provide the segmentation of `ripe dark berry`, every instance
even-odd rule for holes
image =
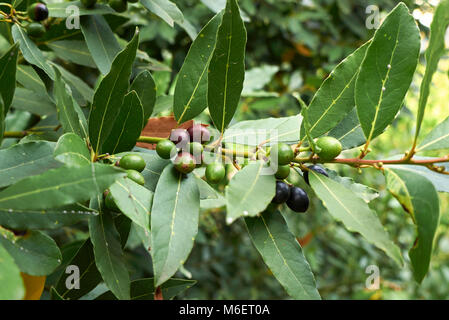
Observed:
[[[290,188],[286,183],[279,181],[277,181],[276,184],[276,191],[275,195],[272,200],[272,202],[277,204],[281,204],[285,202],[289,199],[290,195]]]
[[[279,165],[286,165],[290,163],[293,159],[294,157],[294,153],[290,146],[284,143],[279,143],[271,148],[270,152],[270,156],[272,160],[273,161]]]
[[[286,179],[289,175],[290,171],[290,166],[288,165],[282,165],[284,166],[279,166],[277,172],[275,173],[275,177],[278,179],[282,180]]]
[[[306,192],[302,189],[298,187],[291,187],[290,190],[290,196],[287,201],[287,205],[292,211],[299,212],[306,212],[309,206],[309,199]]]
[[[190,140],[190,136],[186,129],[173,129],[171,133],[169,139],[171,141],[176,144],[177,147],[180,148],[184,148]]]
[[[206,168],[205,174],[207,181],[213,184],[215,184],[219,182],[224,178],[225,174],[225,168],[223,164],[221,163],[210,163]]]
[[[196,142],[203,143],[209,142],[211,137],[210,131],[204,126],[200,124],[195,124],[193,125],[187,129],[188,132],[190,137],[190,141]]]
[[[121,13],[127,10],[127,2],[124,0],[109,0],[109,6],[117,12]]]
[[[127,170],[127,177],[137,183],[141,185],[143,185],[145,184],[145,180],[143,176],[140,172],[130,169],[132,170]]]
[[[119,165],[121,168],[129,170],[130,169],[136,170],[140,172],[141,172],[145,169],[146,164],[144,160],[140,155],[134,154],[127,154],[120,159]]]
[[[312,165],[307,167],[309,168],[308,169],[324,175],[327,177],[328,177],[328,174],[326,170],[320,166],[318,165]],[[307,171],[306,170],[303,174],[304,179],[307,184],[309,184],[309,172]]]
[[[164,159],[169,159],[176,154],[176,147],[174,143],[172,141],[168,140],[162,140],[156,144],[156,151],[159,156]]]
[[[26,27],[26,29],[28,36],[36,38],[40,38],[41,37],[45,34],[46,30],[44,26],[40,23],[35,22],[28,24]]]
[[[81,4],[82,3],[84,7],[89,8],[93,8],[95,5],[97,1],[98,0],[81,0]]]
[[[42,21],[46,19],[47,19],[49,14],[48,9],[45,4],[41,3],[35,3],[31,5],[30,5],[27,10],[29,18],[35,21]]]
[[[321,137],[317,140],[316,144],[320,149],[321,147],[321,151],[317,153],[321,159],[328,161],[332,160],[340,154],[342,150],[342,146],[340,142],[340,141],[333,137],[327,136],[323,136],[325,137]]]
[[[191,172],[194,170],[196,166],[194,157],[189,153],[185,152],[180,152],[174,161],[174,165],[176,169],[177,170],[182,173],[186,174]]]

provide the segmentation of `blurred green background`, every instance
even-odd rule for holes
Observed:
[[[291,93],[298,92],[307,103],[328,74],[341,60],[371,37],[374,31],[367,29],[365,23],[369,13],[365,12],[369,5],[378,5],[382,16],[387,13],[399,2],[384,0],[239,0],[245,18],[248,37],[246,60],[247,73],[242,101],[234,121],[294,115],[301,110]],[[314,272],[320,293],[324,299],[449,299],[449,223],[447,194],[441,194],[442,217],[430,271],[420,287],[414,282],[408,262],[402,270],[380,251],[357,235],[347,231],[329,215],[307,186],[298,178],[297,183],[307,189],[312,201],[311,208],[307,214],[296,214],[285,209],[284,215],[291,229],[304,245],[304,252]],[[226,226],[224,209],[208,209],[206,201],[203,205],[200,232],[191,255],[178,276],[199,280],[196,285],[178,297],[190,299],[288,299],[287,295],[269,271],[253,246],[241,221]],[[157,60],[152,67],[159,95],[154,116],[170,114],[173,84],[191,43],[191,39],[186,30],[192,34],[199,29],[212,17],[221,0],[179,0],[175,3],[180,7],[187,21],[183,25],[172,28],[158,18],[135,6],[131,6],[131,20],[111,19],[120,38],[129,39],[136,24],[141,28],[141,48],[152,58]],[[361,174],[351,167],[329,167],[379,191],[380,196],[370,203],[395,242],[401,247],[404,257],[408,260],[407,253],[415,238],[415,231],[412,222],[396,200],[386,192],[384,177],[373,169],[364,170]],[[424,70],[422,59],[403,108],[392,126],[372,144],[372,152],[369,157],[381,159],[404,153],[410,146],[413,137],[420,83]],[[448,74],[449,60],[446,54],[434,79],[430,99],[422,129],[423,136],[449,115],[449,81]],[[151,261],[133,231],[127,245],[127,256],[132,276],[138,278],[152,276]],[[416,18],[422,33],[424,49],[434,6],[438,1],[405,1]],[[369,275],[365,271],[368,265],[377,265],[380,271],[381,283],[379,290],[366,290],[365,281]],[[87,235],[69,227],[51,234],[62,244],[83,238]],[[71,65],[72,72],[83,75],[84,79],[93,86],[97,80],[96,72]],[[203,122],[211,122],[206,112],[197,119]],[[350,156],[357,153],[356,149],[345,152]],[[51,284],[51,276],[46,283],[48,288]],[[100,287],[94,292],[98,293],[105,289]]]

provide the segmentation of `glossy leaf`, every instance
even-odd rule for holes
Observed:
[[[74,285],[74,281],[68,278],[72,274],[62,273],[57,283],[55,288],[60,296],[64,299],[69,299],[73,300],[78,299],[94,289],[102,280],[101,275],[96,267],[94,254],[93,250],[93,246],[90,239],[87,239],[67,265],[73,265],[79,267],[79,290]]]
[[[275,184],[276,179],[273,174],[268,174],[269,168],[265,167],[265,163],[261,160],[256,163],[251,163],[246,166],[234,176],[225,190],[227,213],[227,223],[229,224],[238,218],[244,216],[254,216],[265,210],[274,196],[276,187]]]
[[[286,223],[282,216],[278,211],[273,212],[264,212],[259,217],[245,218],[246,225],[252,241],[257,250],[258,250],[269,269],[285,289],[290,296],[295,299],[301,299],[311,300],[320,299],[313,274],[309,265],[302,252],[302,250],[294,235],[289,231]]]
[[[78,167],[91,164],[90,154],[85,141],[77,135],[73,133],[66,133],[60,137],[57,143],[54,151],[54,155],[55,159],[69,166],[73,166]]]
[[[154,278],[147,278],[135,280],[131,282],[131,300],[154,300],[154,295],[155,291],[154,284]],[[162,296],[164,300],[170,300],[179,294],[188,289],[196,284],[196,280],[192,280],[178,279],[173,278],[169,280],[160,286],[161,290]],[[108,291],[101,295],[95,300],[116,300],[116,299],[112,292]]]
[[[81,17],[81,29],[92,57],[101,73],[105,75],[110,72],[112,63],[117,54],[122,50],[116,39],[111,29],[103,16],[97,15],[85,16]]]
[[[102,147],[102,153],[106,153],[115,154],[119,152],[130,151],[135,146],[143,127],[144,111],[140,99],[135,91],[132,91],[126,95],[110,134]]]
[[[419,146],[418,149],[419,151],[430,150],[437,150],[449,148],[449,117],[448,117],[431,131],[425,138]]]
[[[399,110],[411,82],[417,65],[420,47],[420,39],[419,30],[405,3],[400,3],[391,11],[375,34],[366,54],[356,81],[355,96],[357,111],[361,125],[368,142],[378,136],[392,122]]]
[[[62,257],[58,247],[52,238],[39,231],[27,231],[26,236],[17,236],[12,232],[4,228],[0,227],[0,245],[11,255],[21,272],[35,276],[43,276],[52,273],[61,262]]]
[[[94,152],[98,155],[104,142],[105,142],[112,130],[116,119],[123,103],[124,97],[128,89],[129,84],[129,80],[139,41],[138,31],[125,49],[118,54],[111,67],[111,71],[103,78],[96,90],[89,118],[89,137]]]
[[[330,74],[320,87],[310,103],[308,113],[310,125],[310,134],[313,138],[321,136],[336,126],[351,110],[355,106],[354,95],[354,90],[357,76],[368,47],[370,43],[370,41],[359,48],[341,62]]]
[[[108,287],[118,299],[126,300],[130,300],[130,280],[128,271],[124,260],[124,256],[120,241],[120,237],[115,227],[112,216],[106,212],[102,212],[97,216],[89,219],[89,231],[94,252],[96,265],[103,279]],[[99,208],[97,199],[92,206],[95,210]]]
[[[396,262],[400,265],[404,263],[399,249],[389,238],[389,236],[380,222],[377,216],[368,206],[363,200],[356,196],[356,194],[342,185],[320,174],[310,171],[309,176],[310,185],[321,200],[328,211],[335,219],[342,222],[349,231],[359,233],[368,241],[384,251]]]
[[[356,108],[353,108],[340,123],[337,124],[327,135],[334,137],[339,140],[342,145],[343,150],[350,149],[364,144],[366,141],[365,137],[357,116]]]
[[[58,229],[62,227],[71,225],[86,219],[91,215],[95,215],[98,213],[78,204],[74,204],[58,208],[42,210],[24,209],[16,209],[0,210],[0,225],[9,228],[20,230],[43,229]]]
[[[52,79],[56,78],[55,77],[54,71],[43,54],[37,46],[28,36],[25,31],[21,27],[14,23],[11,30],[14,41],[19,43],[20,49],[24,59],[28,62],[38,67],[44,71]]]
[[[65,133],[69,132],[82,136],[82,129],[78,114],[75,109],[74,103],[76,103],[72,97],[67,91],[65,82],[62,80],[60,71],[57,69],[55,69],[56,79],[55,78],[54,89],[55,95],[56,105],[58,112],[58,118]]]
[[[40,174],[47,170],[61,166],[59,162],[53,159],[54,143],[43,141],[35,141],[21,144],[17,144],[6,149],[0,150],[0,172],[0,187],[4,187],[15,183],[21,179]]]
[[[15,84],[17,63],[18,51],[18,45],[14,43],[0,58],[0,94],[3,100],[3,114],[6,115],[12,102],[15,90],[16,85]]]
[[[175,118],[179,124],[192,119],[201,113],[207,106],[208,75],[209,63],[215,48],[218,28],[222,19],[221,13],[213,17],[200,32],[191,46],[179,74],[175,89],[173,110]]]
[[[10,254],[0,245],[0,300],[19,300],[23,298],[25,294],[25,290],[23,282],[21,277],[19,268],[18,268]]]
[[[446,31],[449,25],[449,0],[442,0],[438,5],[435,11],[430,29],[430,35],[428,47],[425,54],[426,62],[427,63],[425,72],[421,84],[416,125],[415,138],[417,138],[420,132],[422,120],[423,121],[425,109],[430,91],[430,89],[432,78],[437,69],[439,60],[445,53],[445,39]]]
[[[232,119],[237,108],[243,87],[245,68],[244,62],[246,42],[247,39],[245,26],[240,15],[239,8],[236,0],[228,0],[218,32],[216,46],[210,62],[208,80],[208,105],[211,117],[215,126],[222,134]]]
[[[185,177],[174,169],[173,165],[169,165],[163,171],[156,188],[154,196],[151,217],[151,241],[152,245],[151,252],[153,260],[153,267],[155,278],[155,285],[159,286],[168,280],[186,260],[193,246],[194,240],[198,231],[198,227],[200,196],[198,188],[196,184],[195,177],[190,174]]]
[[[55,169],[49,170],[39,175],[23,179],[20,181],[0,192],[0,210],[19,209],[45,209],[59,207],[65,205],[87,200],[97,193],[101,193],[107,188],[116,180],[126,175],[123,171],[111,166],[96,163],[89,166],[78,167],[62,167]]]
[[[144,187],[127,178],[123,178],[115,182],[110,188],[111,195],[121,212],[138,225],[149,231],[150,221],[150,213],[153,197],[153,193]]]
[[[412,248],[410,249],[409,254],[412,265],[415,280],[420,283],[428,272],[436,233],[438,226],[440,217],[439,200],[437,192],[431,182],[423,176],[412,171],[394,168],[396,169],[389,169],[384,171],[386,177],[387,187],[390,192],[401,204],[405,211],[409,213],[417,229],[417,236]]]
[[[151,74],[148,70],[145,70],[140,73],[136,77],[133,82],[130,91],[134,90],[137,94],[139,98],[143,108],[144,113],[143,118],[143,126],[145,126],[146,122],[150,117],[153,111],[155,105],[156,99],[156,84]]]
[[[238,122],[227,129],[224,135],[223,141],[228,143],[245,144],[251,146],[256,146],[265,141],[269,140],[276,144],[280,142],[297,142],[300,138],[300,129],[302,121],[302,115],[297,115],[297,116],[251,120]]]
[[[97,67],[89,51],[85,41],[79,40],[62,40],[60,41],[54,41],[47,44],[48,47],[52,49],[57,56],[62,59],[81,65],[93,68]]]
[[[176,4],[171,1],[167,0],[140,0],[141,3],[144,7],[158,16],[162,19],[168,24],[172,27],[174,27],[174,22],[183,23],[184,18],[182,13],[176,5]]]

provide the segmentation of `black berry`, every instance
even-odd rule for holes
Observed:
[[[298,187],[291,187],[290,190],[290,195],[287,201],[286,200],[287,205],[292,211],[299,212],[306,212],[309,206],[309,199],[306,192],[302,189]]]
[[[47,19],[49,14],[48,9],[45,4],[41,3],[35,3],[30,6],[29,6],[27,11],[30,18],[35,21],[42,21],[46,19]]]
[[[285,202],[289,199],[290,195],[290,188],[286,183],[279,181],[277,181],[276,184],[276,191],[275,195],[272,200],[272,202],[277,204],[281,204]]]
[[[327,178],[328,176],[328,174],[325,169],[318,165],[312,165],[307,167],[309,168],[307,169],[312,170],[318,173],[326,176]],[[307,184],[309,184],[309,172],[307,171],[306,170],[303,174],[304,179]]]

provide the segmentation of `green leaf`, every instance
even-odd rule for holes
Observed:
[[[126,95],[110,134],[106,140],[102,147],[102,153],[106,153],[115,154],[119,152],[130,151],[135,146],[138,139],[144,126],[143,123],[144,111],[140,99],[135,91],[132,91]]]
[[[300,130],[302,119],[302,115],[296,115],[296,116],[276,118],[270,118],[254,120],[242,121],[235,124],[228,128],[225,133],[223,139],[224,142],[249,145],[250,146],[256,146],[268,139],[274,143],[285,142],[297,142],[300,138]]]
[[[81,137],[83,129],[74,105],[76,103],[72,97],[67,91],[65,82],[62,80],[60,70],[55,68],[56,80],[55,78],[54,87],[55,97],[58,114],[58,118],[65,133],[74,133]]]
[[[362,184],[356,183],[352,178],[339,176],[337,172],[329,169],[325,171],[327,171],[330,178],[350,190],[360,198],[364,200],[364,201],[368,203],[378,197],[379,197],[379,192],[374,189]]]
[[[437,150],[449,148],[449,117],[448,117],[431,131],[425,138],[419,146],[417,151],[432,150]]]
[[[213,17],[200,32],[191,46],[179,74],[175,89],[173,110],[175,118],[179,124],[192,119],[201,113],[207,106],[208,75],[209,63],[215,48],[217,32],[222,19],[221,12]]]
[[[59,58],[81,65],[93,68],[96,68],[96,65],[89,51],[85,41],[79,40],[62,40],[48,43],[47,46],[54,51],[54,52]]]
[[[19,268],[18,268],[13,259],[7,251],[0,245],[0,300],[21,300],[25,294],[25,290],[23,282],[21,277]]]
[[[31,209],[35,210],[40,209],[56,208],[65,205],[87,200],[96,194],[101,193],[107,188],[116,180],[126,175],[123,171],[112,166],[96,163],[89,166],[78,167],[62,167],[55,169],[49,170],[39,175],[23,179],[11,186],[0,192],[0,210],[19,209]]]
[[[35,141],[26,143],[14,145],[6,149],[0,150],[0,172],[0,187],[4,187],[15,183],[21,179],[40,174],[49,169],[56,168],[61,165],[59,162],[53,159],[54,143],[43,141]]]
[[[213,199],[218,199],[219,195],[217,191],[208,183],[199,176],[194,172],[193,174],[195,177],[196,181],[200,194],[200,200]]]
[[[375,34],[371,44],[368,49],[356,81],[355,98],[358,116],[367,141],[370,141],[379,135],[393,120],[402,105],[403,100],[412,80],[418,61],[420,46],[420,39],[419,30],[405,3],[401,3],[391,11]]]
[[[25,88],[33,91],[37,94],[44,96],[48,99],[50,99],[47,93],[47,90],[43,82],[32,66],[28,65],[18,65],[17,68],[17,74],[16,72],[17,81]]]
[[[121,212],[138,225],[149,231],[150,227],[150,212],[154,193],[143,187],[126,177],[115,182],[110,188],[111,195]]]
[[[81,105],[86,105],[88,101],[89,103],[93,101],[94,92],[85,82],[62,67],[56,64],[52,63],[52,66],[56,67],[60,71],[62,76],[71,89],[73,94],[73,98]]]
[[[150,117],[153,111],[155,105],[156,99],[156,84],[151,74],[148,70],[145,70],[140,73],[137,76],[134,80],[131,86],[131,91],[134,90],[137,94],[139,98],[142,105],[144,111],[143,120],[143,126],[145,126],[146,122]]]
[[[259,162],[249,164],[246,166],[234,176],[225,190],[227,213],[227,223],[229,224],[241,216],[254,216],[265,210],[274,196],[276,187],[275,182],[276,180],[273,173],[269,174],[270,168],[266,168],[264,161],[257,161]]]
[[[17,236],[11,231],[0,227],[0,243],[11,256],[21,271],[27,274],[35,276],[43,276],[52,273],[61,262],[61,252],[52,238],[39,231],[29,231],[23,236]]]
[[[88,218],[90,216],[98,213],[78,204],[74,204],[63,207],[52,209],[42,210],[24,209],[26,210],[17,209],[0,210],[0,225],[9,228],[20,230],[43,229],[58,229],[62,227],[72,225]]]
[[[139,41],[139,36],[137,31],[133,38],[126,47],[113,61],[110,72],[102,79],[95,93],[93,102],[89,118],[89,138],[94,152],[98,155],[103,144],[111,132],[121,107],[123,103],[124,97],[128,89],[133,62],[134,62]]]
[[[381,224],[377,216],[368,206],[365,201],[359,198],[354,192],[340,184],[320,174],[310,171],[309,174],[310,184],[316,194],[321,200],[331,215],[337,220],[342,222],[349,231],[360,233],[368,241],[384,251],[396,262],[401,266],[403,262],[400,250],[389,238],[389,236]]]
[[[11,106],[16,109],[27,111],[37,115],[43,116],[50,115],[56,113],[56,108],[54,103],[50,99],[47,95],[37,94],[33,91],[23,88],[17,87],[15,91],[14,97]]]
[[[247,36],[245,27],[239,12],[239,8],[236,0],[228,0],[221,24],[218,31],[216,46],[210,62],[208,80],[208,105],[211,116],[215,126],[222,134],[232,119],[237,108],[243,87],[245,68],[244,61]]]
[[[312,271],[302,252],[302,250],[294,235],[288,229],[287,225],[280,212],[276,211],[272,212],[263,212],[259,217],[245,218],[245,222],[252,241],[270,270],[292,298],[299,299],[315,300],[320,298]]]
[[[426,62],[427,63],[424,75],[421,83],[416,126],[415,136],[415,140],[419,135],[430,90],[431,81],[434,74],[437,69],[439,59],[445,54],[445,36],[447,28],[449,24],[449,0],[442,0],[439,4],[435,11],[430,29],[430,36],[427,50],[425,54]]]
[[[69,299],[73,300],[78,299],[94,289],[102,280],[101,275],[96,267],[93,246],[91,240],[87,239],[67,265],[76,265],[79,269],[79,290],[73,287],[74,282],[70,279],[66,279],[72,275],[63,272],[57,283],[55,288],[59,294],[64,299]]]
[[[162,19],[168,24],[172,27],[174,27],[174,22],[182,24],[184,20],[183,14],[176,5],[176,4],[168,0],[140,0],[141,4],[148,10],[152,12],[158,16]]]
[[[56,18],[64,18],[78,14],[79,16],[92,15],[99,15],[97,16],[108,14],[112,14],[116,12],[110,7],[106,4],[96,3],[93,8],[87,8],[83,5],[82,5],[80,1],[71,1],[69,2],[53,2],[47,3],[47,7],[49,11],[49,16]],[[72,6],[77,7],[78,10],[76,11],[70,8]]]
[[[155,291],[154,284],[154,278],[147,278],[135,280],[131,282],[131,300],[154,300],[154,295]],[[178,279],[173,278],[169,280],[160,286],[161,290],[164,300],[170,300],[184,291],[196,284],[196,280],[192,280]],[[95,299],[98,300],[116,300],[115,296],[109,290]]]
[[[119,233],[118,233],[114,224],[112,216],[107,212],[102,212],[97,216],[89,219],[89,230],[94,252],[96,265],[103,279],[108,287],[114,294],[118,298],[122,300],[130,300],[130,280],[128,271],[124,259],[124,254],[121,246]],[[98,195],[94,202],[91,206],[95,209],[99,209],[100,205]]]
[[[151,252],[153,260],[153,267],[155,278],[155,286],[159,286],[168,280],[186,260],[192,248],[195,237],[198,231],[198,227],[200,196],[198,188],[194,176],[190,174],[185,177],[174,169],[173,165],[168,165],[163,171],[156,188],[153,201],[151,220],[151,241],[152,245]]]
[[[44,71],[51,79],[55,78],[54,70],[50,65],[47,60],[37,46],[28,36],[25,31],[21,27],[16,24],[12,25],[12,34],[14,41],[19,43],[20,49],[24,59],[28,62],[38,67]]]
[[[145,187],[151,191],[155,191],[157,183],[160,177],[162,172],[167,165],[170,164],[170,160],[166,160],[161,158],[154,151],[151,153],[137,153],[143,157],[147,165],[146,166],[142,173],[145,179]]]
[[[86,142],[77,135],[73,133],[66,133],[60,137],[58,141],[54,151],[54,155],[55,159],[69,166],[73,166],[78,167],[91,164],[90,155],[89,151],[87,147]]]
[[[91,16],[85,16],[81,17],[81,29],[92,57],[101,73],[105,75],[109,73],[111,69],[111,66],[116,56],[121,50],[121,48],[114,35],[114,34],[103,16],[95,15]],[[135,53],[130,55],[135,56]]]
[[[340,123],[335,126],[327,135],[334,137],[340,141],[342,145],[343,150],[349,149],[360,146],[366,142],[366,140],[357,115],[356,108],[353,108]]]
[[[18,51],[18,44],[13,44],[0,58],[0,94],[3,100],[3,114],[6,115],[12,102],[16,85],[16,74]]]
[[[395,168],[384,170],[388,189],[393,196],[400,202],[405,211],[409,213],[417,229],[417,236],[412,248],[410,249],[409,254],[413,268],[414,278],[420,284],[428,271],[432,254],[435,237],[439,222],[440,217],[439,200],[437,192],[431,182],[423,176],[412,171]]]
[[[359,48],[341,62],[330,74],[317,91],[309,105],[310,134],[314,138],[321,136],[337,125],[351,110],[355,106],[354,95],[354,90],[357,76],[361,65],[366,53],[369,42]]]
[[[251,97],[269,95],[277,96],[277,93],[273,92],[266,92],[262,89],[271,81],[273,77],[279,70],[279,66],[269,65],[261,65],[263,66],[253,68],[245,72],[245,78],[243,87],[242,96]]]

